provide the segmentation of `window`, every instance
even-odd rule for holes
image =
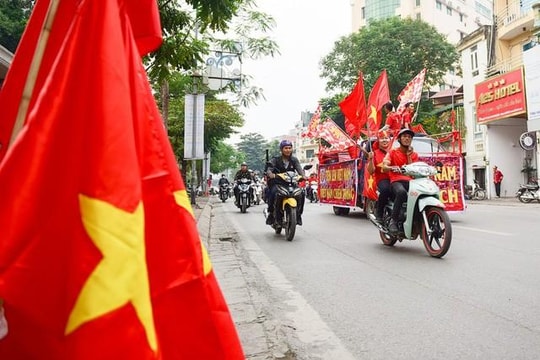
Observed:
[[[421,20],[421,14],[420,13],[416,13],[416,20]]]
[[[365,7],[362,7],[361,10],[361,19],[364,19],[365,21]]]
[[[461,13],[459,14],[460,22],[464,23],[462,22],[464,22],[464,17],[463,13]]]
[[[442,3],[440,1],[436,1],[436,7],[438,10],[442,10]]]
[[[479,74],[478,63],[478,52],[477,45],[474,45],[470,50],[471,70],[472,76],[476,76]]]
[[[416,0],[416,7],[420,7],[421,5],[421,0]]]
[[[452,8],[448,6],[447,5],[446,10],[448,15],[452,15]]]
[[[315,154],[313,149],[309,149],[307,150],[306,151],[306,158],[309,159],[315,157]]]

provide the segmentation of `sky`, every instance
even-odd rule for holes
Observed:
[[[242,72],[253,77],[250,85],[262,88],[266,100],[262,99],[255,105],[241,109],[245,116],[245,126],[240,129],[240,134],[259,133],[268,140],[288,133],[300,119],[302,111],[315,111],[319,99],[326,96],[324,80],[319,78],[320,70],[319,61],[333,49],[335,41],[351,32],[351,11],[350,0],[258,0],[257,3],[260,10],[274,16],[277,25],[269,35],[278,43],[281,55],[266,59],[254,61],[244,61]]]

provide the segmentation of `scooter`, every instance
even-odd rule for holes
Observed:
[[[393,204],[391,199],[385,207],[381,224],[377,221],[372,213],[368,217],[379,230],[380,237],[384,245],[392,246],[397,242],[405,239],[414,240],[420,235],[428,254],[433,257],[442,258],[449,250],[452,238],[452,228],[450,219],[439,197],[440,190],[436,183],[429,177],[438,173],[437,168],[431,166],[424,162],[415,162],[395,169],[403,174],[411,176],[407,200],[400,211],[397,233],[390,233],[389,228]]]
[[[486,194],[485,190],[480,187],[479,183],[475,178],[473,181],[473,185],[466,185],[465,188],[465,198],[468,200],[485,200],[486,198]]]
[[[292,241],[295,235],[297,220],[298,207],[305,195],[302,188],[300,188],[298,182],[303,178],[294,171],[289,171],[282,173],[278,173],[275,178],[277,187],[277,192],[274,207],[275,205],[274,211],[275,219],[274,223],[270,226],[274,229],[276,234],[281,234],[283,228],[285,231],[285,236],[288,241]],[[269,217],[265,208],[264,213],[265,218]]]
[[[252,190],[253,196],[252,201],[255,205],[259,205],[261,203],[262,197],[262,186],[259,181],[250,185],[252,186]]]
[[[516,193],[516,197],[518,197],[519,201],[523,203],[529,203],[533,201],[534,200],[536,200],[540,202],[540,186],[537,184],[532,183],[534,184],[525,184],[521,185]]]
[[[237,180],[236,186],[238,187],[238,194],[239,194],[236,205],[240,209],[241,213],[246,213],[247,208],[251,207],[252,192],[251,187],[251,180],[244,178],[240,178],[242,179]]]
[[[229,195],[229,184],[221,184],[219,188],[219,197],[222,202],[224,202],[228,199]]]
[[[313,202],[317,203],[319,199],[318,198],[318,183],[315,181],[311,181],[308,186],[307,195],[308,193],[308,198],[312,204]]]

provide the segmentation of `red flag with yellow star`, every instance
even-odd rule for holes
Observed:
[[[365,97],[364,92],[363,75],[360,71],[359,77],[355,86],[349,95],[348,95],[338,104],[345,117],[345,128],[348,135],[353,138],[358,138],[360,134],[361,129],[365,124],[367,120]]]
[[[245,359],[228,309],[217,283],[208,257],[199,237],[189,201],[141,62],[141,56],[160,45],[159,21],[156,2],[152,0],[138,1],[136,5],[120,0],[60,0],[49,40],[58,37],[61,29],[64,41],[44,47],[43,64],[48,64],[47,73],[35,89],[23,127],[0,164],[0,188],[2,192],[0,222],[3,232],[0,242],[0,292],[9,329],[6,337],[0,340],[0,359]],[[2,91],[10,89],[9,81],[26,81],[10,74]],[[21,93],[10,96],[17,102],[1,105],[19,107]],[[41,28],[43,17],[28,24]],[[24,74],[23,66],[19,66],[16,74]],[[55,5],[56,0],[41,0]]]
[[[367,106],[367,130],[368,136],[376,136],[377,132],[381,127],[382,117],[381,110],[384,105],[390,101],[390,95],[387,74],[386,70],[383,70],[374,85],[369,96]]]

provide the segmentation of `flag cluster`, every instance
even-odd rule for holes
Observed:
[[[3,301],[9,332],[0,342],[0,359],[245,359],[230,313],[216,279],[207,253],[199,237],[191,206],[140,57],[159,46],[161,39],[157,2],[153,0],[126,2],[122,0],[39,0],[0,94],[0,108],[5,109],[0,134],[3,144],[14,131],[15,139],[0,161],[0,227],[4,230],[0,242],[0,297]],[[19,111],[27,78],[35,81],[26,112]],[[14,125],[17,114],[23,114],[23,127],[19,133]],[[39,34],[43,28],[51,29],[47,44]],[[55,17],[48,11],[58,4]],[[53,17],[52,28],[43,24]]]

